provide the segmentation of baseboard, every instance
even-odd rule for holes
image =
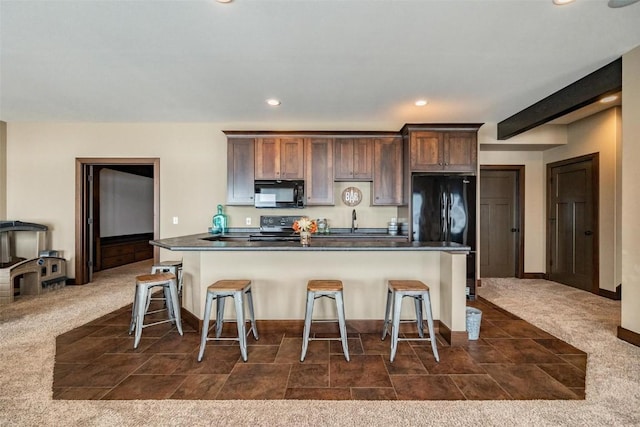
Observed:
[[[446,340],[451,346],[459,346],[468,344],[468,333],[465,331],[451,331],[445,324],[440,324],[439,331],[440,336]]]
[[[615,292],[600,288],[598,294],[603,297],[614,300],[621,300],[621,284],[619,284],[616,288]]]
[[[523,275],[522,279],[544,279],[546,278],[546,274],[544,273],[528,273],[524,272]]]
[[[181,315],[182,321],[200,333],[202,328],[202,322],[199,318],[183,307],[181,307]]]
[[[623,326],[618,326],[617,331],[617,336],[618,338],[636,346],[640,347],[640,334],[629,330],[622,327]]]

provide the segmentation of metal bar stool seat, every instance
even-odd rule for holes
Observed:
[[[135,331],[134,348],[138,347],[141,337],[143,328],[167,322],[175,323],[179,334],[183,335],[180,312],[180,306],[176,283],[176,276],[171,273],[158,273],[142,275],[136,277],[136,290],[132,307],[132,316],[129,330],[129,334]],[[162,287],[166,300],[165,308],[148,312],[149,303],[149,297],[154,287]],[[165,310],[168,314],[167,319],[144,324],[144,316],[154,313]]]
[[[242,358],[246,362],[248,358],[247,353],[247,342],[246,338],[249,333],[253,332],[254,337],[257,341],[259,338],[255,322],[254,310],[250,280],[219,280],[208,287],[203,322],[200,347],[198,358],[198,362],[202,361],[207,341],[219,341],[228,340],[239,341]],[[224,320],[224,312],[225,298],[232,297],[235,303],[237,329],[238,331],[238,338],[225,338],[221,337]],[[214,300],[216,300],[216,316],[215,329],[215,338],[208,337],[212,305]],[[246,331],[246,321],[244,311],[244,297],[246,294],[249,311],[249,317],[251,325],[249,331]]]
[[[303,362],[306,356],[309,340],[336,340],[339,338],[310,338],[310,333],[312,321],[314,304],[315,300],[319,298],[329,298],[334,300],[336,304],[340,334],[345,360],[350,361],[348,346],[346,326],[343,296],[343,285],[341,281],[337,280],[310,280],[307,285],[307,297],[301,357],[301,362]],[[336,320],[315,320],[315,322],[336,322]]]
[[[391,345],[390,362],[394,361],[399,341],[430,341],[433,353],[437,363],[439,359],[434,329],[429,290],[428,286],[422,282],[417,280],[389,280],[386,304],[385,317],[382,334],[382,340],[384,340],[388,330],[389,325],[391,324]],[[404,297],[410,297],[414,299],[416,318],[415,322],[417,325],[419,338],[399,338],[399,325],[401,321],[400,317],[402,301]],[[426,315],[429,334],[428,338],[424,338],[422,306],[423,302]],[[393,302],[393,311],[391,312]]]

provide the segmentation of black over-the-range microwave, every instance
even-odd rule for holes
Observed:
[[[304,208],[304,181],[276,180],[255,180],[255,193],[254,202],[256,208]]]

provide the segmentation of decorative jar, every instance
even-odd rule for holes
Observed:
[[[301,231],[300,234],[300,242],[302,246],[309,246],[310,243],[311,233],[307,231]]]

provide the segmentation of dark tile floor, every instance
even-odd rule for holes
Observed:
[[[449,347],[439,336],[438,343],[440,362],[435,361],[428,342],[401,341],[394,364],[389,363],[389,338],[381,342],[379,334],[349,333],[350,362],[345,361],[339,341],[311,341],[305,363],[300,363],[301,330],[261,331],[259,341],[249,338],[248,363],[241,360],[237,341],[208,342],[202,363],[196,361],[199,344],[199,334],[185,325],[184,336],[180,336],[171,323],[145,328],[139,348],[133,350],[133,338],[127,334],[131,311],[128,306],[57,337],[53,387],[53,399],[289,399],[390,400],[584,399],[587,357],[585,353],[486,301],[480,299],[468,304],[483,310],[480,339],[463,346]],[[232,336],[233,322],[224,326]]]

